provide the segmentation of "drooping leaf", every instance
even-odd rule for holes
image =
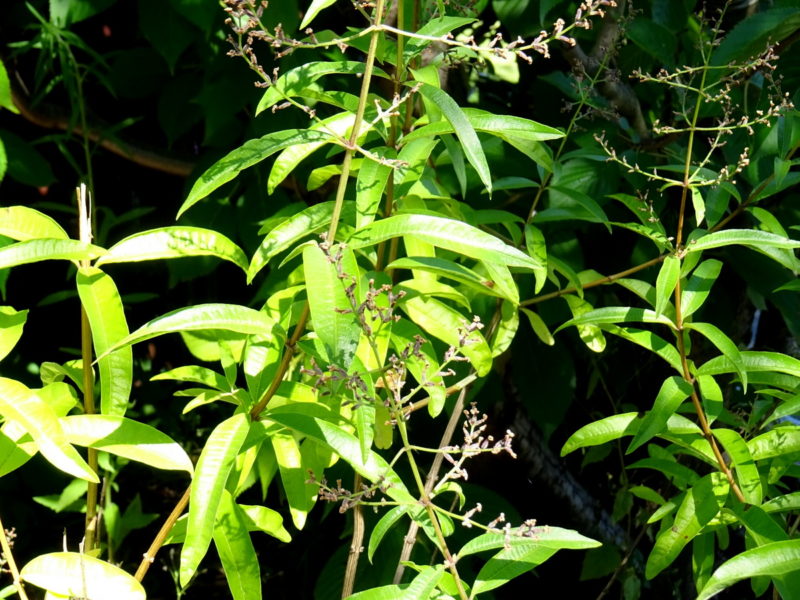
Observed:
[[[110,247],[108,252],[97,261],[96,265],[113,263],[138,262],[148,260],[165,259],[195,256],[213,256],[234,263],[246,272],[248,264],[245,254],[238,246],[225,236],[215,231],[198,227],[178,226],[170,226],[139,232],[128,237]]]
[[[763,231],[755,230],[746,230],[730,229],[710,233],[691,242],[686,246],[686,252],[689,253],[738,244],[757,248],[764,247],[785,248],[790,249],[800,247],[800,242],[786,237]]]
[[[0,207],[0,234],[18,241],[23,241],[42,238],[65,239],[69,237],[62,227],[52,218],[36,210],[29,207],[16,205],[16,206]]]
[[[189,513],[186,537],[181,553],[180,568],[180,581],[182,586],[186,586],[197,569],[209,546],[212,538],[217,511],[225,484],[236,457],[247,435],[250,425],[246,414],[238,413],[217,425],[209,436],[198,460],[192,483]]]
[[[218,161],[202,174],[193,186],[187,198],[179,209],[178,217],[196,203],[224,184],[233,179],[243,170],[254,165],[281,150],[296,144],[318,141],[323,141],[330,138],[330,134],[320,131],[293,129],[270,133],[257,139],[250,140]]]
[[[194,471],[191,460],[182,447],[165,434],[149,425],[120,416],[89,414],[61,417],[60,423],[66,437],[70,443],[100,450],[149,465],[156,468],[170,470],[183,470],[190,474]]]
[[[308,513],[314,505],[315,494],[317,489],[315,485],[307,484],[308,474],[302,463],[300,447],[292,432],[284,428],[275,427],[269,435],[269,439],[275,453],[283,487],[293,523],[297,529],[303,529]]]
[[[374,554],[385,535],[389,530],[393,528],[398,521],[410,510],[408,506],[400,505],[394,507],[387,511],[375,525],[370,534],[367,556],[370,563],[372,563]]]
[[[472,125],[458,104],[443,90],[426,83],[418,83],[420,95],[436,105],[441,111],[443,116],[452,126],[455,134],[459,140],[464,151],[465,156],[475,169],[485,187],[491,195],[492,187],[491,173],[480,141]]]
[[[664,311],[674,290],[680,276],[681,264],[679,259],[670,255],[665,258],[659,271],[656,283],[656,301],[655,310],[656,314],[660,316]]]
[[[740,351],[741,362],[745,370],[750,374],[762,372],[771,372],[784,373],[796,377],[800,377],[800,360],[781,353],[761,351]],[[739,366],[733,363],[729,357],[723,355],[712,359],[703,364],[698,370],[699,374],[715,375],[717,374],[738,372]]]
[[[103,255],[106,251],[102,248],[76,240],[68,239],[61,239],[44,238],[40,239],[31,239],[19,242],[0,248],[0,269],[6,268],[48,260],[91,260]]]
[[[9,306],[0,306],[0,360],[6,357],[15,346],[21,337],[26,320],[27,320],[28,310],[18,311]]]
[[[23,580],[61,597],[92,598],[113,598],[119,600],[145,600],[146,595],[143,587],[135,578],[121,569],[106,562],[88,555],[74,552],[57,552],[38,556],[26,564],[20,571],[20,575]]]
[[[540,265],[538,261],[495,237],[461,221],[428,215],[412,214],[399,214],[373,223],[356,231],[349,237],[348,244],[353,248],[360,248],[374,245],[392,238],[412,235],[435,246],[477,259],[511,266],[536,270]]]
[[[698,600],[706,600],[714,596],[742,579],[760,576],[778,576],[796,572],[800,569],[800,540],[795,539],[767,544],[742,552],[724,563],[714,572],[698,596]]]
[[[713,430],[714,436],[718,439],[731,459],[740,488],[747,502],[754,505],[760,505],[763,498],[763,493],[760,475],[747,444],[738,432],[732,429],[721,428]]]
[[[521,310],[527,317],[535,333],[540,340],[547,345],[551,346],[555,344],[555,341],[547,326],[539,315],[533,311],[530,310],[523,307]]]
[[[374,219],[379,209],[384,190],[392,172],[392,168],[387,164],[366,158],[358,172],[356,186],[356,227],[359,229],[371,223]],[[372,152],[383,158],[395,158],[396,152],[388,148],[381,148]]]
[[[625,453],[629,454],[646,443],[653,437],[661,432],[680,405],[693,391],[692,385],[681,377],[673,376],[666,379],[663,383],[654,402],[653,409],[648,412]]]
[[[709,259],[702,262],[694,271],[691,277],[682,291],[681,304],[681,313],[685,319],[692,314],[702,306],[706,300],[713,284],[719,275],[722,267],[722,263],[714,259]]]
[[[213,535],[215,546],[218,552],[233,600],[262,600],[262,586],[259,562],[248,529],[248,518],[227,490],[223,490],[218,510]]]
[[[329,362],[347,370],[355,355],[361,330],[345,290],[353,282],[359,282],[359,271],[352,251],[348,248],[332,249],[329,256],[316,244],[305,248],[303,252],[303,262],[309,305],[314,329],[326,348]],[[338,252],[342,253],[341,264],[335,264],[334,255]],[[339,270],[349,278],[344,280],[339,278]],[[353,294],[358,298],[357,289]]]
[[[458,349],[465,356],[469,359],[479,376],[485,376],[490,371],[492,362],[492,353],[486,341],[479,331],[474,331],[467,337],[472,341],[459,349],[460,331],[464,332],[471,321],[454,309],[443,303],[433,298],[421,296],[404,299],[399,306],[406,312],[411,320],[431,335]]]
[[[716,472],[705,476],[695,483],[686,495],[678,509],[672,526],[665,529],[660,533],[648,558],[645,571],[647,579],[652,579],[675,560],[685,546],[717,515],[729,492],[729,483],[722,473]]]
[[[596,324],[588,323],[582,323],[577,325],[578,334],[587,347],[594,352],[603,352],[606,346],[606,340],[601,329]],[[569,307],[572,314],[575,319],[579,318],[583,315],[593,312],[593,307],[584,299],[575,295],[568,294],[563,297]]]
[[[528,545],[513,545],[509,548],[502,550],[488,560],[479,572],[473,585],[473,594],[481,593],[498,588],[517,576],[521,575],[541,564],[556,553],[558,549],[534,544]]]
[[[123,416],[127,408],[133,379],[133,360],[130,346],[122,347],[112,352],[108,352],[112,346],[129,335],[123,304],[113,279],[96,267],[81,267],[78,272],[76,281],[79,295],[90,324],[95,353],[99,358],[98,363],[100,378],[101,402],[101,412],[106,415]]]
[[[664,324],[675,330],[675,324],[664,315],[658,315],[653,311],[649,309],[645,309],[629,307],[605,307],[594,309],[568,321],[559,327],[556,332],[568,326],[589,324],[594,325],[606,323],[636,322],[657,323]]]
[[[54,409],[40,398],[36,390],[31,390],[16,380],[0,377],[0,413],[5,419],[18,422],[32,437],[43,456],[53,465],[66,473],[91,482],[100,483],[97,475],[69,443],[66,438]],[[47,387],[57,393],[70,396],[68,386],[64,383],[54,383]]]
[[[600,543],[573,530],[548,526],[541,526],[533,529],[529,535],[523,535],[518,528],[512,528],[508,537],[505,533],[488,532],[475,537],[464,545],[458,553],[460,557],[481,552],[503,548],[507,545],[513,547],[540,546],[555,549],[586,549],[600,546]]]
[[[473,270],[451,260],[435,257],[410,256],[397,259],[387,266],[385,270],[396,269],[405,269],[416,270],[435,274],[464,284],[476,291],[498,297],[506,297],[501,290],[496,289],[495,282],[481,276]]]
[[[695,322],[691,323],[685,323],[685,327],[698,332],[708,339],[733,365],[739,377],[745,393],[747,389],[747,371],[742,359],[741,355],[735,343],[717,327],[713,324],[701,322]]]
[[[306,12],[304,17],[299,27],[300,30],[304,30],[322,10],[334,4],[336,0],[312,0],[311,4]]]

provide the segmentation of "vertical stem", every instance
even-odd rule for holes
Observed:
[[[385,0],[377,0],[373,25],[374,29],[371,34],[370,44],[366,60],[359,100],[354,123],[351,132],[342,165],[342,171],[339,181],[331,223],[327,235],[327,241],[333,245],[341,212],[351,167],[352,159],[360,131],[361,124],[366,108],[377,48],[378,40],[381,33],[378,27],[381,23],[384,11]]]
[[[2,553],[8,565],[8,568],[12,576],[17,593],[22,600],[28,600],[26,592],[21,581],[19,571],[16,564],[1,519],[0,522],[0,549],[2,549]]]
[[[93,353],[92,348],[92,332],[86,311],[81,304],[81,346],[84,399],[84,414],[94,414],[96,411],[94,395],[94,376],[92,364]],[[87,490],[84,547],[87,552],[91,552],[96,546],[98,484],[89,481]],[[92,242],[91,203],[91,194],[87,192],[86,184],[82,184],[76,189],[79,217],[79,239],[87,244]],[[87,448],[87,461],[91,469],[97,474],[98,468],[98,450],[91,448]],[[83,260],[79,263],[81,268],[88,268],[91,263],[87,260]]]
[[[365,530],[363,508],[360,503],[356,503],[353,510],[353,515],[354,519],[352,539],[346,567],[342,592],[342,599],[349,597],[353,592],[355,582],[358,563],[360,555],[363,550],[363,541]],[[361,488],[362,482],[361,474],[356,474],[354,480],[353,491],[357,494]]]

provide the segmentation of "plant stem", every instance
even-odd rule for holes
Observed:
[[[28,600],[26,592],[21,581],[19,571],[15,562],[8,539],[6,535],[2,520],[0,520],[0,549],[2,549],[2,555],[4,556],[13,579],[14,585],[21,600]]]
[[[191,486],[188,486],[183,495],[170,514],[164,523],[145,554],[134,576],[137,581],[142,581],[150,566],[154,562],[156,554],[163,544],[175,523],[183,513],[189,501],[190,496]]]
[[[354,518],[352,539],[345,572],[342,593],[342,599],[349,597],[353,592],[359,558],[363,550],[363,541],[365,530],[363,511],[363,507],[360,503],[356,503],[353,510],[353,518]],[[361,475],[356,473],[354,480],[353,490],[355,494],[360,490],[362,483]]]
[[[92,331],[85,308],[81,304],[81,348],[84,397],[83,407],[85,414],[95,414],[96,410],[94,395],[94,374],[92,364],[93,353],[92,344]],[[96,545],[98,513],[97,512],[98,484],[89,481],[87,488],[84,540],[84,547],[87,552],[92,551]],[[92,240],[91,202],[92,198],[85,184],[81,184],[76,190],[79,218],[79,241],[89,244]],[[98,472],[98,451],[90,446],[87,450],[87,461],[90,468],[96,473]],[[91,263],[87,260],[82,260],[80,264],[81,268],[88,268]]]
[[[380,31],[379,27],[383,17],[385,0],[377,0],[376,4],[374,22],[372,26],[374,28],[371,33],[370,44],[366,60],[357,110],[342,165],[342,170],[339,181],[332,218],[327,237],[327,241],[333,245],[343,203],[351,167],[352,159],[359,135],[361,124],[366,108],[377,48]]]

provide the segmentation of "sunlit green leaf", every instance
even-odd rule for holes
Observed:
[[[0,248],[0,269],[6,268],[48,260],[91,260],[103,255],[107,251],[102,248],[76,240],[68,239],[31,239],[19,242]]]
[[[115,244],[97,261],[96,265],[112,263],[134,262],[195,256],[213,256],[233,263],[247,272],[248,261],[243,251],[227,237],[213,230],[198,227],[171,226],[139,232],[128,237]]]
[[[62,417],[59,422],[68,441],[73,444],[90,447],[149,465],[156,468],[170,470],[182,470],[192,474],[193,468],[191,460],[182,447],[165,434],[149,425],[119,416],[88,414]]]
[[[22,241],[41,238],[65,239],[69,237],[62,227],[52,218],[30,207],[17,205],[17,206],[0,207],[0,234],[15,240]]]
[[[20,571],[21,578],[27,582],[63,597],[88,598],[113,598],[119,600],[145,600],[146,595],[141,583],[120,568],[88,555],[74,552],[57,552],[38,556],[26,564]]]
[[[656,301],[655,310],[656,314],[660,316],[664,311],[674,290],[680,276],[681,264],[680,260],[673,256],[667,256],[663,262],[656,280]]]
[[[262,587],[259,562],[247,526],[247,517],[242,509],[238,506],[229,492],[223,490],[214,527],[213,538],[233,600],[260,600],[262,596]]]
[[[28,310],[17,311],[9,306],[0,306],[0,360],[6,357],[15,346],[21,337],[23,332],[23,328],[27,319]]]
[[[800,247],[800,242],[789,238],[758,230],[743,230],[731,229],[710,233],[694,240],[686,246],[686,251],[690,253],[731,245],[742,245],[756,247],[770,247],[791,249]]]
[[[648,412],[625,453],[630,453],[640,447],[663,430],[680,405],[693,391],[692,385],[681,377],[673,376],[666,379],[663,383],[654,402],[653,408]]]

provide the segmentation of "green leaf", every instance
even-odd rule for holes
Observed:
[[[233,600],[260,600],[262,596],[262,586],[259,562],[248,529],[248,518],[227,490],[223,490],[214,528],[213,537],[223,568]]]
[[[38,556],[26,564],[20,572],[21,578],[25,581],[62,597],[91,598],[113,598],[119,600],[145,600],[146,596],[145,591],[140,582],[120,568],[88,555],[71,552],[57,552]]]
[[[760,476],[749,448],[739,433],[731,429],[714,429],[713,433],[731,459],[740,488],[747,502],[756,505],[760,505],[763,498],[763,491]]]
[[[589,349],[595,352],[603,352],[606,345],[606,341],[601,329],[593,324],[578,324],[577,328],[579,336]],[[583,315],[593,311],[593,307],[586,301],[580,297],[572,295],[565,295],[564,299],[567,303],[574,318],[579,318]]]
[[[648,412],[626,451],[629,454],[663,431],[670,417],[674,415],[679,406],[693,391],[693,386],[681,377],[671,376],[664,381],[655,400],[653,409]]]
[[[522,307],[520,310],[526,315],[535,333],[540,340],[547,345],[552,346],[556,343],[547,326],[538,314],[526,308]]]
[[[443,90],[425,83],[418,83],[414,85],[420,85],[419,91],[423,97],[436,105],[441,111],[446,120],[452,125],[454,132],[461,144],[467,159],[477,172],[486,189],[491,194],[492,188],[491,173],[480,141],[472,125],[458,104]]]
[[[360,229],[374,221],[375,216],[379,209],[384,190],[392,170],[391,166],[366,158],[358,172],[356,186],[356,227]],[[385,158],[396,158],[396,152],[388,148],[372,149],[373,153]]]
[[[106,251],[102,248],[76,240],[66,239],[46,239],[31,239],[19,242],[0,248],[0,269],[47,260],[91,260],[103,255]]]
[[[722,266],[720,261],[714,259],[710,259],[702,262],[694,271],[691,277],[682,291],[681,304],[681,312],[684,319],[691,315],[703,305],[707,298],[713,285],[720,273]]]
[[[225,236],[215,231],[198,227],[178,226],[171,226],[140,232],[127,237],[109,248],[108,252],[96,262],[97,267],[104,264],[175,258],[194,256],[213,256],[234,263],[246,272],[248,264],[245,254],[238,246]]]
[[[152,377],[150,381],[170,380],[202,384],[214,389],[221,391],[231,391],[229,386],[225,377],[210,369],[204,367],[192,365],[187,365],[160,373]]]
[[[675,346],[652,332],[632,327],[621,327],[611,324],[602,324],[598,326],[604,331],[616,335],[643,347],[649,350],[663,359],[675,369],[679,373],[683,372],[680,356]]]
[[[428,20],[416,33],[421,36],[425,36],[440,37],[445,36],[457,28],[465,26],[475,22],[474,18],[443,15],[436,18]],[[429,39],[411,37],[407,39],[404,47],[403,60],[404,64],[408,64],[411,60],[431,44]]]
[[[97,475],[69,443],[66,438],[54,409],[39,396],[40,392],[28,388],[16,380],[0,377],[0,413],[5,419],[18,422],[33,438],[43,456],[53,465],[66,473],[91,482],[100,483]],[[64,383],[54,383],[46,388],[60,395],[70,395],[69,386]]]
[[[548,260],[546,244],[544,236],[541,230],[531,225],[526,225],[524,231],[526,247],[528,254],[536,260],[539,266],[534,270],[535,284],[534,294],[539,294],[547,279],[547,264]]]
[[[717,327],[709,323],[696,322],[692,323],[685,323],[685,327],[698,332],[708,339],[732,364],[740,378],[743,387],[743,391],[747,392],[747,371],[742,359],[741,355],[735,343]]]
[[[304,30],[322,10],[334,4],[337,0],[312,0],[311,4],[306,12],[304,17],[299,27],[300,30]]]
[[[256,505],[238,505],[244,511],[246,518],[246,523],[249,531],[261,531],[277,539],[286,543],[291,542],[291,536],[287,530],[283,527],[283,517],[276,511],[264,506]]]
[[[795,572],[800,570],[800,540],[795,539],[767,544],[743,552],[722,564],[713,574],[699,594],[698,600],[707,600],[739,581],[743,579],[760,576],[768,576],[775,577]]]
[[[304,527],[307,515],[313,506],[317,489],[317,485],[307,484],[308,474],[302,462],[300,447],[292,432],[284,428],[275,428],[270,432],[269,436],[277,461],[283,487],[293,523],[298,530]]]
[[[671,255],[666,257],[659,271],[656,282],[656,299],[655,312],[659,316],[663,313],[670,300],[672,294],[680,276],[681,264],[681,260]]]
[[[336,74],[362,75],[365,70],[365,63],[357,61],[320,61],[307,63],[294,68],[279,76],[266,91],[259,102],[256,109],[256,115],[289,97],[302,96],[313,84],[316,80],[325,75]],[[385,73],[379,69],[375,68],[372,75],[387,77]]]
[[[492,353],[486,341],[479,331],[474,331],[467,337],[472,342],[459,348],[461,334],[471,321],[454,309],[433,298],[420,296],[410,298],[405,298],[401,301],[400,305],[412,321],[433,336],[454,347],[467,357],[479,376],[483,377],[489,373],[492,363]]]
[[[186,586],[196,571],[211,542],[216,515],[224,487],[237,455],[247,435],[250,426],[247,414],[239,413],[218,424],[211,433],[199,457],[192,483],[189,514],[186,537],[181,553],[180,568],[180,582],[182,587]]]
[[[383,515],[373,528],[371,533],[368,545],[368,559],[372,564],[374,554],[385,535],[389,530],[393,528],[398,521],[410,510],[408,506],[400,505],[392,508]]]
[[[170,333],[201,330],[222,330],[241,334],[262,335],[269,335],[275,323],[263,312],[238,305],[226,304],[202,304],[172,311],[150,321],[114,345],[109,351],[113,351],[126,345],[131,345],[151,338]]]
[[[101,413],[108,415],[124,415],[128,405],[133,377],[133,362],[131,346],[126,346],[112,352],[108,352],[112,346],[129,335],[123,304],[113,279],[95,267],[80,267],[77,276],[77,289],[90,324],[96,356],[103,357],[98,360],[101,394]]]
[[[62,227],[52,218],[34,209],[24,206],[11,206],[7,207],[0,207],[0,234],[19,241],[23,241],[42,238],[65,239],[69,237]]]
[[[395,351],[399,355],[405,352],[408,356],[406,366],[408,370],[423,387],[423,391],[429,395],[428,413],[433,417],[438,416],[444,408],[446,397],[446,386],[442,377],[438,358],[433,345],[422,337],[422,332],[417,325],[405,319],[401,320],[393,324],[391,334],[391,344]],[[389,439],[391,435],[391,428],[388,432]],[[418,339],[424,340],[420,345]],[[418,348],[417,352],[411,351]]]
[[[291,129],[271,133],[256,139],[250,140],[228,154],[206,170],[194,184],[187,198],[179,209],[178,217],[197,202],[224,184],[233,179],[243,170],[256,164],[283,149],[297,144],[329,140],[331,135],[321,131],[313,131],[305,129]]]
[[[395,269],[403,269],[416,270],[435,274],[464,284],[470,288],[481,293],[508,299],[499,289],[495,289],[495,282],[481,276],[473,270],[451,260],[435,257],[428,257],[414,256],[400,258],[387,265],[386,270]]]
[[[516,547],[540,546],[555,549],[587,549],[601,546],[600,542],[584,536],[573,530],[548,526],[534,527],[529,535],[523,535],[518,528],[512,528],[508,537],[504,532],[488,532],[480,535],[466,543],[458,553],[459,558],[481,552],[503,548],[507,546]]]
[[[559,327],[556,332],[569,326],[576,325],[594,325],[608,323],[633,322],[660,323],[668,326],[673,329],[677,328],[672,321],[663,315],[657,315],[653,310],[628,307],[605,307],[592,310],[570,320]]]
[[[518,545],[502,550],[488,560],[479,572],[473,585],[472,595],[491,590],[506,584],[509,580],[523,574],[541,564],[557,552],[557,549],[533,544],[527,546]]]
[[[16,345],[22,335],[24,326],[27,320],[28,310],[18,311],[9,306],[0,306],[0,360],[6,357]]]
[[[19,110],[14,103],[12,99],[9,79],[7,71],[2,61],[0,61],[0,106],[16,114],[19,114]]]
[[[796,377],[800,377],[800,360],[781,353],[771,352],[740,351],[741,362],[744,368],[748,373],[761,372],[771,372],[784,373]],[[738,372],[740,367],[724,355],[713,358],[702,365],[698,370],[698,374],[705,375],[712,375]]]
[[[800,428],[796,427],[778,427],[753,438],[747,442],[748,447],[753,459],[757,461],[784,456],[790,456],[795,453],[800,452]]]
[[[641,426],[644,420],[638,413],[623,413],[602,419],[589,424],[576,431],[565,443],[561,451],[561,457],[582,447],[593,446],[615,440],[627,435],[635,435]],[[678,414],[674,414],[668,419],[666,427],[667,433],[684,435],[689,434],[701,434],[700,428],[690,420]]]
[[[338,426],[318,416],[303,413],[300,405],[292,405],[269,410],[264,414],[264,418],[288,427],[320,443],[340,456],[365,478],[372,482],[383,481],[387,486],[386,494],[398,502],[416,502],[408,492],[402,480],[382,457],[373,451],[370,451],[367,460],[363,460],[359,439]]]
[[[784,248],[791,249],[800,247],[800,241],[796,241],[786,237],[763,231],[755,230],[741,230],[731,229],[711,233],[691,241],[686,247],[686,252],[691,253],[724,246],[737,245],[751,246],[756,248],[765,247]]]
[[[311,206],[290,217],[271,230],[262,242],[254,255],[248,270],[248,282],[252,281],[255,276],[274,256],[293,245],[299,240],[328,226],[331,220],[335,202],[331,201]],[[355,207],[352,202],[345,202],[342,211],[341,219],[349,219],[355,211]]]
[[[353,308],[345,292],[346,287],[359,280],[359,271],[352,251],[348,248],[332,248],[330,257],[316,244],[303,249],[303,264],[313,328],[326,348],[329,362],[347,369],[354,358],[361,333],[359,324],[353,312]],[[338,252],[342,253],[341,264],[338,265],[331,261]],[[339,278],[339,268],[348,278],[344,280]],[[355,289],[355,298],[359,297]]]
[[[651,580],[675,560],[685,546],[718,514],[726,499],[729,491],[728,481],[721,473],[716,472],[705,476],[695,483],[685,496],[677,512],[672,526],[661,531],[648,558],[645,571],[646,577]]]
[[[399,214],[373,223],[354,232],[348,240],[348,245],[355,249],[374,245],[392,238],[411,235],[435,246],[477,259],[502,264],[511,267],[517,267],[535,270],[541,266],[538,261],[513,247],[506,244],[496,237],[458,220],[428,215],[414,214]]]
[[[191,460],[182,447],[165,434],[151,426],[120,416],[85,414],[62,417],[59,422],[69,443],[96,449],[165,470],[183,470],[190,474],[194,471]]]
[[[696,187],[691,187],[691,198],[695,215],[695,219],[697,227],[700,226],[705,217],[705,203],[700,189]]]

